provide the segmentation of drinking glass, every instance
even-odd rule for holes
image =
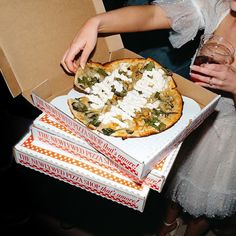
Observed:
[[[234,54],[235,50],[232,44],[225,39],[221,36],[211,34],[209,35],[202,35],[200,43],[200,46],[197,52],[193,63],[194,65],[209,64],[228,64],[228,65],[232,63],[234,59]],[[192,78],[191,77],[192,81],[196,82],[197,80],[196,78]]]

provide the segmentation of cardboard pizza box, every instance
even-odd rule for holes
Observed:
[[[16,162],[24,166],[35,170],[83,189],[124,205],[138,211],[143,212],[149,191],[147,186],[138,184],[132,181],[118,172],[111,168],[106,168],[105,166],[87,161],[82,158],[75,159],[65,153],[55,149],[51,150],[47,148],[48,146],[41,143],[39,147],[33,141],[32,133],[28,133],[20,142],[15,145],[14,150],[14,154]]]
[[[129,178],[138,183],[143,184],[143,183],[152,189],[156,191],[161,192],[170,170],[174,162],[179,150],[180,146],[171,151],[171,153],[161,159],[155,166],[145,179],[141,181],[121,168],[117,163],[111,160],[96,150],[74,134],[69,130],[47,114],[43,113],[35,119],[31,128],[33,138],[35,143],[40,146],[42,142],[47,145],[49,149],[53,150],[56,148],[64,151],[72,156],[72,158],[81,158],[93,163],[102,165],[107,168],[114,169],[123,175]]]
[[[0,28],[1,32],[0,41],[0,65],[1,71],[13,96],[21,94],[41,110],[53,117],[62,124],[94,148],[113,160],[128,172],[141,180],[150,172],[161,158],[169,153],[181,143],[187,135],[199,126],[214,109],[220,97],[217,95],[175,74],[174,79],[181,94],[189,100],[193,101],[198,104],[200,110],[194,113],[191,110],[191,105],[186,108],[188,115],[181,126],[176,130],[175,128],[163,133],[164,137],[155,139],[156,136],[137,139],[128,139],[123,142],[121,140],[95,133],[73,119],[67,111],[67,106],[58,100],[68,97],[72,91],[74,78],[66,74],[60,66],[60,61],[64,52],[78,30],[89,17],[97,13],[105,11],[102,0],[71,0],[62,2],[58,0],[52,1],[33,1],[21,2],[14,0],[10,1],[4,0],[0,10]],[[120,35],[100,37],[96,48],[92,57],[93,61],[105,62],[120,58],[133,57],[137,57],[138,55],[124,48]],[[156,140],[165,140],[164,144],[157,145]],[[168,138],[164,136],[168,133]]]

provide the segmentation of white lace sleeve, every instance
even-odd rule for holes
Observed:
[[[204,29],[205,33],[212,33],[216,28],[226,14],[229,10],[229,2],[222,0],[208,0],[210,1],[202,0],[156,0],[151,3],[153,4],[157,4],[161,6],[165,11],[167,15],[171,20],[172,24],[172,30],[170,33],[169,39],[174,48],[178,48],[194,38],[200,29]]]

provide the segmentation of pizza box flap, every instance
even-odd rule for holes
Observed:
[[[189,97],[196,101],[200,106],[202,108],[208,105],[211,101],[218,100],[220,96],[209,90],[205,89],[205,88],[198,85],[189,80],[185,79],[181,76],[177,74],[174,73],[173,77],[174,77],[175,82],[180,93],[185,96]]]
[[[88,18],[98,13],[104,12],[105,10],[102,0],[71,0],[67,1],[55,0],[45,1],[47,0],[35,1],[2,0],[0,6],[0,69],[13,96],[18,96],[21,92],[31,102],[30,92],[36,87],[45,81],[49,80],[53,80],[58,83],[64,84],[64,89],[68,81],[74,78],[67,76],[60,66],[60,61],[64,52],[74,37],[78,30]],[[123,48],[123,44],[120,35],[99,38],[98,44],[92,57],[93,60],[103,62],[109,61],[111,52]]]

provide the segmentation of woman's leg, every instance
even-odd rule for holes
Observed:
[[[201,236],[205,234],[209,229],[210,224],[209,223],[208,219],[205,217],[198,217],[200,218],[193,219],[189,221],[185,234],[185,236]]]
[[[176,228],[177,227],[177,223],[176,219],[177,219],[181,211],[181,207],[176,203],[172,202],[170,202],[167,207],[167,209],[165,217],[161,226],[157,234],[159,236],[164,236],[169,232],[170,232]]]

